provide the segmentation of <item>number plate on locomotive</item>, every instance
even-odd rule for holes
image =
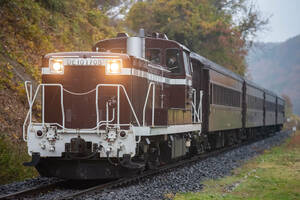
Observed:
[[[102,66],[106,65],[107,60],[106,59],[92,58],[65,58],[63,59],[63,63],[66,67],[66,65],[71,66]]]

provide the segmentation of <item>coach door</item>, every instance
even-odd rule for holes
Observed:
[[[209,70],[204,68],[204,65],[199,61],[195,59],[192,59],[193,74],[192,75],[192,86],[196,91],[197,95],[196,100],[196,104],[199,105],[200,97],[200,91],[204,92],[203,93],[202,100],[202,128],[203,132],[208,130],[209,110],[209,98],[210,100],[209,93],[210,95],[209,88]]]
[[[193,59],[192,60],[192,65],[193,69],[192,78],[192,87],[196,90],[196,94],[200,94],[201,86],[201,70],[200,63],[197,61]],[[196,105],[199,105],[200,98],[199,95],[197,95],[196,100]]]
[[[200,100],[201,83],[201,75],[202,71],[199,62],[193,59],[192,60],[192,66],[193,70],[192,77],[192,86],[195,91],[194,95],[196,95],[196,103],[195,105],[198,110],[198,108]],[[192,117],[195,118],[195,116]]]

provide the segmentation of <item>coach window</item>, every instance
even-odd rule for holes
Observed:
[[[146,59],[156,64],[160,64],[161,62],[161,54],[160,49],[147,49],[146,52]]]
[[[177,49],[167,49],[166,52],[166,64],[168,69],[173,73],[174,73],[178,74],[182,72],[182,66],[180,56],[180,51]]]

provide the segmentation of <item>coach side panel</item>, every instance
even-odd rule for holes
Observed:
[[[210,106],[209,127],[209,131],[214,131],[235,129],[242,128],[242,106],[241,108],[242,100],[242,89],[243,83],[239,81],[227,76],[213,70],[210,70],[210,75],[211,79],[210,84],[210,89],[211,93],[210,100]]]
[[[282,125],[284,123],[285,113],[284,109],[285,105],[285,103],[283,99],[279,98],[278,97],[277,104],[277,123],[278,125]]]
[[[265,126],[272,126],[276,124],[276,97],[270,94],[266,93],[265,94]]]
[[[264,93],[263,91],[255,87],[253,87],[248,84],[247,83],[246,94],[246,124],[246,128],[258,127],[263,126],[263,109]]]

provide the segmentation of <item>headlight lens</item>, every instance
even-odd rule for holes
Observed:
[[[53,69],[56,71],[62,71],[62,64],[58,62],[55,62],[53,65]]]
[[[121,64],[121,60],[110,60],[107,62],[106,69],[106,73],[111,74],[117,74],[121,73],[121,69],[122,65]]]
[[[52,59],[49,64],[50,64],[50,71],[54,73],[63,73],[64,70],[63,61],[64,60]]]

